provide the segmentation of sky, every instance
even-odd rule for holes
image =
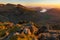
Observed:
[[[51,5],[57,6],[55,5],[60,6],[60,0],[0,0],[0,3],[10,3],[17,4],[21,4],[27,6],[50,6],[48,5],[53,6]]]

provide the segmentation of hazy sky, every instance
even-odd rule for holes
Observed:
[[[45,4],[60,4],[60,0],[0,0],[0,3],[13,3],[18,4],[29,5],[34,5]]]
[[[0,2],[7,2],[5,3],[11,2],[9,3],[17,2],[18,3],[20,2],[29,3],[27,2],[32,3],[60,3],[60,0],[0,0]]]

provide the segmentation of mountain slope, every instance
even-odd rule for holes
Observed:
[[[32,10],[21,5],[15,5],[11,4],[7,4],[1,7],[0,8],[0,15],[7,17],[9,20],[15,23],[17,23],[21,20],[34,21],[38,21],[39,20],[39,16],[41,15],[37,14],[38,13],[34,10]]]
[[[51,8],[53,9],[49,9],[46,13],[47,13],[53,17],[48,21],[53,22],[60,23],[60,9],[56,8]]]
[[[31,9],[23,6],[19,4],[18,5],[10,4],[5,4],[7,5],[0,6],[0,15],[1,15],[8,18],[8,20],[14,23],[17,23],[21,20],[32,21],[37,24],[40,25],[40,23],[45,24],[49,22],[51,17],[51,14],[50,16],[47,12],[43,13],[40,13],[42,12],[35,10],[37,9],[33,10]]]

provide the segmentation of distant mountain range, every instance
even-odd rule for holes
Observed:
[[[43,23],[56,22],[60,22],[59,19],[60,21],[60,9],[55,8],[49,9],[47,9],[47,11],[43,13],[41,12],[39,12],[43,9],[41,8],[42,9],[38,8],[40,9],[36,8],[34,10],[30,8],[28,8],[19,4],[17,5],[12,4],[8,4],[4,5],[5,4],[0,4],[0,14],[1,16],[0,16],[1,19],[2,18],[3,18],[2,21],[3,20],[10,21],[16,23],[17,23],[21,20],[32,21],[36,23],[37,24]],[[2,16],[4,16],[4,17],[5,18],[1,17]],[[0,19],[0,21],[2,20]]]

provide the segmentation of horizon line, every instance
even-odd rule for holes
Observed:
[[[29,3],[31,4],[25,3],[26,4],[22,3],[8,3],[11,4],[16,4],[14,5],[20,4],[24,6],[36,7],[51,7],[60,8],[60,2],[59,4],[53,3],[47,3],[49,4],[45,3]],[[7,3],[1,3],[0,1],[0,4],[9,4]]]

